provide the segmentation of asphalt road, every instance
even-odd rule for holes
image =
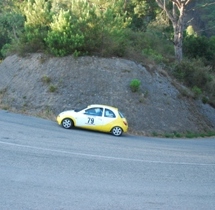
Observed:
[[[54,122],[28,116],[15,114],[0,110],[0,210],[7,210],[107,210],[126,210],[159,209],[196,209],[215,209],[215,138],[203,139],[166,139],[143,137],[138,137],[127,135],[116,137],[108,134],[79,130],[65,130]]]

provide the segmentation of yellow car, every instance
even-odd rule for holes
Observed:
[[[90,105],[83,109],[77,109],[65,111],[61,113],[57,116],[57,121],[60,126],[61,124],[63,128],[68,129],[72,128],[74,125],[74,127],[78,127],[86,129],[95,130],[105,132],[110,132],[115,136],[121,136],[123,132],[127,132],[128,128],[128,124],[126,119],[121,112],[117,108],[105,105],[93,104],[95,105]]]

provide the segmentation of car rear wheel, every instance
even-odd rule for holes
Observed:
[[[62,127],[66,129],[71,129],[69,128],[73,127],[73,121],[71,119],[67,118],[66,118],[62,120]]]
[[[122,128],[117,126],[115,127],[111,130],[111,133],[115,136],[121,136],[123,132]]]

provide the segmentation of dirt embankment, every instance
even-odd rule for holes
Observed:
[[[174,85],[172,80],[166,75],[164,69],[147,70],[144,66],[129,60],[114,58],[82,57],[76,58],[69,56],[61,58],[49,57],[43,54],[32,54],[24,58],[19,57],[15,55],[7,57],[0,65],[0,106],[28,114],[39,116],[46,116],[55,115],[64,110],[80,107],[90,104],[106,104],[118,107],[127,117],[131,131],[139,132],[145,135],[155,132],[156,133],[187,132],[188,131],[199,132],[215,128],[215,109],[206,104],[183,97]],[[139,91],[135,93],[130,90],[129,83],[134,79],[139,79],[142,83]]]

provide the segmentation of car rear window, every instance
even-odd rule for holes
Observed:
[[[119,114],[121,118],[125,118],[123,114],[119,111]]]
[[[109,109],[106,108],[105,111],[105,117],[114,118],[116,117],[114,113],[114,112]]]

